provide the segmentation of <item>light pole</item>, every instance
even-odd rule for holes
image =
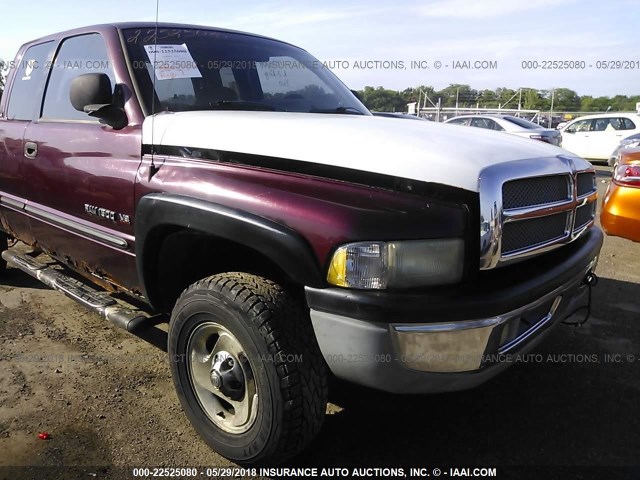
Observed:
[[[551,128],[552,123],[553,109],[554,105],[555,89],[552,89],[551,92],[551,100],[549,116],[548,124],[548,128]]]

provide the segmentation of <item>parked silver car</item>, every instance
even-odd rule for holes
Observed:
[[[503,131],[507,133],[522,137],[541,141],[558,146],[561,144],[562,137],[560,132],[554,129],[549,129],[527,120],[509,115],[466,115],[459,116],[446,120],[445,123],[482,128],[498,131]]]

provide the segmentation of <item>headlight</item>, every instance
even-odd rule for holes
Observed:
[[[387,242],[363,242],[347,244],[338,248],[333,255],[326,279],[332,285],[351,288],[367,289],[405,288],[456,283],[462,279],[464,255],[464,241],[460,239],[436,239],[430,240]]]

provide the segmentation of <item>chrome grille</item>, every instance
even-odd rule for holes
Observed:
[[[557,157],[540,158],[514,161],[490,166],[481,171],[479,179],[480,207],[480,269],[490,269],[548,251],[574,241],[592,225],[597,197],[596,190],[595,173],[591,164],[577,157],[561,155]]]
[[[561,213],[525,220],[507,223],[503,226],[502,254],[506,255],[548,243],[555,240],[565,237],[568,233],[567,228],[570,219],[569,212],[561,212]]]
[[[571,196],[569,176],[557,176],[550,176],[513,180],[505,183],[502,188],[503,204],[504,209],[522,208],[555,203],[568,200]]]
[[[574,224],[575,224],[574,230],[579,230],[592,221],[595,216],[596,204],[594,201],[593,203],[587,204],[577,208],[576,213],[575,220]]]
[[[595,173],[588,172],[584,173],[577,174],[577,193],[578,197],[590,194],[596,190]]]

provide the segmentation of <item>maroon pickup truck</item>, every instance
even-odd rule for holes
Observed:
[[[425,393],[467,389],[484,382],[508,366],[507,356],[528,351],[554,326],[590,303],[588,292],[604,236],[594,224],[596,193],[594,170],[588,162],[554,146],[484,130],[374,116],[320,61],[293,45],[260,36],[212,28],[169,24],[116,24],[87,27],[35,40],[23,46],[11,66],[0,108],[0,250],[4,261],[99,313],[114,324],[131,331],[157,321],[157,315],[170,314],[168,348],[175,385],[184,410],[203,439],[223,456],[242,464],[278,464],[304,449],[319,431],[326,411],[328,375],[393,393]],[[31,245],[31,255],[7,248],[9,239]]]

